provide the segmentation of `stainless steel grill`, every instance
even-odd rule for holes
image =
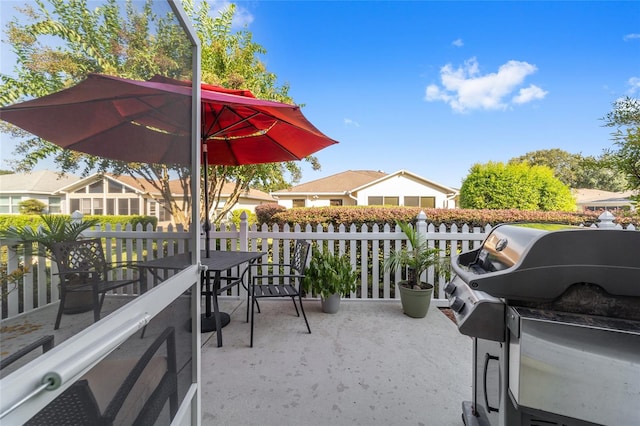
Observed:
[[[539,425],[640,425],[640,253],[640,232],[568,227],[552,231],[540,229],[531,224],[497,226],[479,248],[453,257],[452,266],[455,276],[445,289],[461,333],[474,337],[474,367],[473,400],[463,402],[463,419],[466,425],[534,426]]]

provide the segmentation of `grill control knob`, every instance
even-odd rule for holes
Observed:
[[[457,287],[456,286],[453,282],[449,282],[445,287],[444,290],[447,295],[449,295],[449,296],[454,294]]]
[[[457,297],[454,297],[450,304],[451,309],[458,313],[464,308],[465,303],[461,298]]]

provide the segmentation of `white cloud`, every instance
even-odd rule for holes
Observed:
[[[349,126],[360,127],[359,123],[348,118],[345,118],[344,120],[344,124],[347,126]]]
[[[632,33],[624,36],[623,39],[625,41],[629,41],[635,39],[640,39],[640,34],[636,33]]]
[[[460,38],[458,38],[451,43],[453,46],[460,47],[464,46],[464,43],[462,39]]]
[[[249,25],[254,21],[254,16],[245,8],[236,3],[236,10],[233,17],[232,23],[232,27],[239,29]],[[209,1],[210,11],[214,11],[212,15],[217,16],[219,12],[224,10],[229,7],[232,2],[227,0],[215,0],[210,2]],[[210,12],[209,14],[211,17],[212,13]]]
[[[640,93],[640,78],[638,77],[631,77],[628,81],[628,83],[630,87],[628,91],[629,95],[635,95],[636,93]]]
[[[500,66],[497,72],[481,75],[478,61],[475,57],[468,60],[461,66],[456,69],[450,64],[443,66],[440,71],[441,85],[431,84],[426,89],[426,101],[442,101],[450,105],[455,112],[464,112],[477,109],[492,110],[503,110],[509,107],[510,103],[521,104],[544,98],[547,92],[534,85],[520,89],[527,77],[537,71],[537,66],[525,62],[512,60]],[[510,97],[518,89],[517,95]]]
[[[522,104],[530,102],[534,100],[538,100],[544,98],[548,92],[533,84],[528,87],[520,89],[518,95],[514,96],[512,100],[517,104]]]

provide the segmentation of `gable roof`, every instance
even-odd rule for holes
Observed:
[[[349,170],[337,174],[305,183],[283,190],[272,192],[273,195],[282,194],[313,194],[322,193],[343,194],[351,191],[355,188],[361,187],[368,184],[388,175],[382,171],[362,170]]]
[[[457,194],[457,190],[424,178],[411,172],[404,170],[400,170],[390,174],[385,173],[381,171],[361,170],[350,170],[306,183],[284,190],[272,192],[272,195],[314,194],[346,194],[358,191],[398,175],[407,175],[417,180],[422,181],[431,186],[439,188],[442,192],[452,194]]]
[[[150,196],[157,197],[161,196],[160,191],[146,182],[143,178],[139,178],[141,182],[130,176],[126,175],[121,175],[117,176],[113,174],[107,173],[102,174],[97,173],[83,179],[79,179],[75,182],[62,188],[65,192],[69,192],[81,186],[85,186],[91,182],[96,181],[104,177],[124,185],[141,194],[149,194]],[[268,193],[254,189],[250,189],[241,194],[241,198],[247,198],[266,201],[276,201]],[[183,194],[183,189],[179,179],[169,180],[169,187],[172,195],[179,196]],[[222,190],[222,197],[230,195],[234,188],[234,183],[225,183]]]
[[[366,183],[360,187],[355,188],[351,191],[358,191],[367,187],[372,186],[378,183],[396,176],[406,175],[413,178],[413,179],[422,181],[426,183],[430,186],[439,188],[442,192],[450,194],[457,194],[458,192],[456,189],[443,185],[425,178],[416,174],[403,169],[382,177],[374,181]]]
[[[65,187],[81,180],[81,178],[73,175],[67,174],[62,176],[57,172],[46,170],[41,170],[28,173],[19,173],[0,175],[0,192],[5,193],[23,194],[27,193],[36,194],[54,194],[58,192],[60,188]]]

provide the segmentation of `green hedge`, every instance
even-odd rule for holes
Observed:
[[[101,215],[86,215],[85,219],[93,218],[97,219],[102,227],[109,223],[115,230],[116,224],[121,224],[123,229],[127,224],[131,224],[134,229],[139,222],[146,228],[147,223],[151,223],[154,229],[157,227],[157,218],[152,216],[143,216],[139,215],[123,216]],[[43,223],[40,215],[16,215],[4,214],[0,216],[0,229],[6,229],[12,226],[19,228],[26,226],[29,226],[35,229],[36,228]]]
[[[359,227],[364,224],[371,226],[375,224],[382,226],[386,223],[394,224],[396,220],[402,221],[413,222],[420,211],[424,211],[427,216],[427,222],[433,223],[437,226],[444,224],[448,227],[454,224],[461,226],[465,224],[472,226],[483,226],[509,222],[524,222],[557,223],[573,225],[583,224],[587,226],[597,222],[599,215],[603,212],[555,212],[527,211],[511,209],[506,210],[472,209],[427,209],[416,207],[382,207],[356,206],[354,207],[323,207],[293,208],[273,214],[268,224],[302,224],[321,225],[326,226],[331,223],[335,226],[343,224],[348,228],[352,223]],[[640,224],[640,212],[619,212],[615,221],[625,226],[632,223],[637,228]]]

